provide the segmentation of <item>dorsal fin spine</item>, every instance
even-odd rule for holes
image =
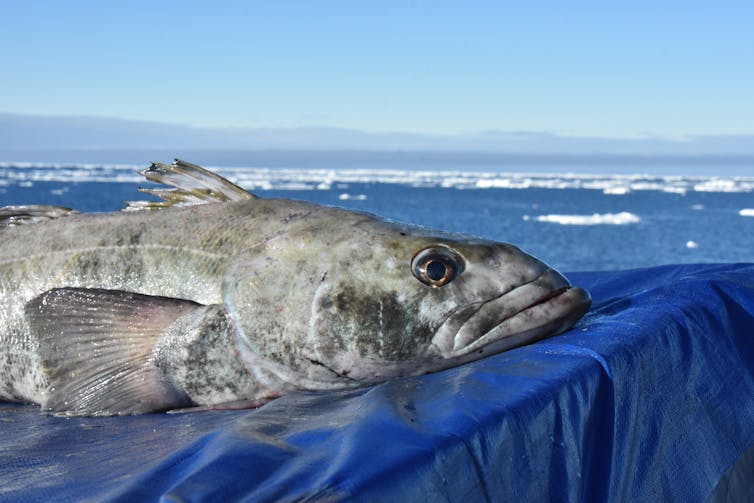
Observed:
[[[146,188],[139,188],[141,192],[156,196],[163,200],[159,202],[138,201],[127,203],[126,210],[156,209],[172,206],[187,206],[219,202],[238,201],[252,199],[256,197],[237,185],[220,176],[192,163],[177,159],[170,165],[154,162],[146,169],[139,173],[149,181],[170,186],[172,189]]]
[[[31,224],[61,218],[78,213],[78,211],[65,207],[49,205],[14,205],[12,206],[0,207],[0,228]]]

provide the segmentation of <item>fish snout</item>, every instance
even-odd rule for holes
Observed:
[[[532,281],[525,283],[473,307],[459,312],[446,324],[446,328],[453,326],[455,332],[451,338],[447,332],[444,338],[445,347],[443,353],[450,358],[476,353],[480,357],[522,345],[563,332],[569,328],[585,314],[591,303],[590,295],[584,290],[573,286],[562,274],[548,267]]]

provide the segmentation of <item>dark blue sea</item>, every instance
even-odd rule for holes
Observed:
[[[491,171],[470,172],[459,169],[428,170],[374,169],[253,168],[217,166],[217,171],[262,197],[292,198],[371,212],[388,219],[514,243],[563,271],[627,269],[674,263],[727,262],[754,262],[754,177],[733,177],[512,173]],[[5,163],[0,163],[0,206],[24,204],[54,204],[89,212],[117,211],[126,200],[149,199],[136,189],[145,184],[135,172],[144,165]]]

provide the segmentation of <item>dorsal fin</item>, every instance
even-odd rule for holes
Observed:
[[[224,178],[197,165],[183,161],[175,158],[175,162],[169,165],[157,162],[153,162],[150,167],[140,172],[147,180],[173,187],[172,189],[159,189],[139,188],[141,192],[159,197],[163,201],[127,201],[125,210],[157,209],[174,206],[190,206],[218,202],[237,201],[256,198],[255,196]]]
[[[61,218],[78,212],[69,208],[49,205],[17,205],[15,206],[8,206],[0,208],[0,228],[29,224]]]

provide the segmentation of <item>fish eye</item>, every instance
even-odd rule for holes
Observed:
[[[414,257],[412,261],[412,271],[414,275],[418,280],[427,285],[436,288],[446,285],[458,276],[463,270],[463,259],[455,252],[445,247],[439,246],[433,246],[419,251]]]

